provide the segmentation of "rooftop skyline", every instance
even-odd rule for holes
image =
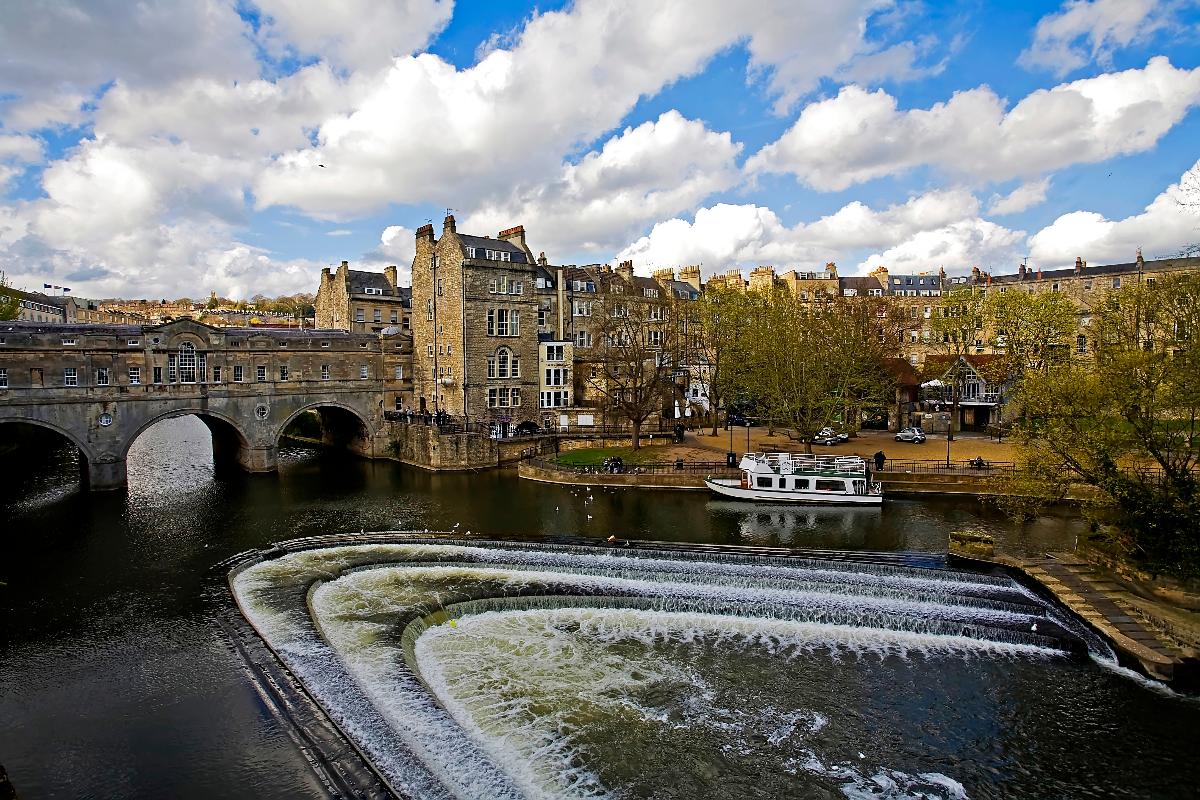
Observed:
[[[0,190],[0,266],[17,286],[68,285],[80,296],[171,296],[210,290],[229,297],[315,291],[321,268],[345,259],[363,270],[411,263],[414,228],[453,209],[463,233],[486,235],[523,223],[531,246],[558,264],[632,260],[639,272],[702,262],[705,275],[764,264],[809,270],[836,260],[842,275],[864,274],[880,264],[894,271],[1011,272],[1027,257],[1031,268],[1129,262],[1140,245],[1149,260],[1200,240],[1200,211],[1181,207],[1179,181],[1199,164],[1200,10],[1196,2],[1113,1],[1014,4],[760,3],[733,11],[719,2],[454,3],[431,0],[304,7],[289,0],[35,3],[29,0],[0,8]]]

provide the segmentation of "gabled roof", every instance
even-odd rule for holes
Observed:
[[[897,383],[903,386],[916,386],[921,382],[915,368],[908,360],[901,358],[890,358],[885,360],[884,365],[884,370],[889,374],[896,379]]]
[[[946,375],[957,361],[961,358],[975,372],[990,383],[999,383],[1007,379],[1004,356],[996,354],[967,354],[961,355],[941,354],[926,355],[923,373],[928,378],[940,378]]]
[[[674,292],[676,298],[681,299],[695,300],[699,298],[699,291],[693,286],[685,281],[675,280],[671,280],[664,283]]]

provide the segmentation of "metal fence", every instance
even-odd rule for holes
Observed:
[[[1017,473],[1016,463],[981,460],[964,460],[886,459],[882,473],[938,474],[951,475],[1013,476]],[[874,468],[874,461],[867,459],[869,464]]]
[[[680,459],[672,462],[628,463],[615,467],[601,463],[580,465],[564,464],[552,460],[536,459],[535,464],[544,468],[578,474],[647,474],[733,475],[739,471],[735,468],[728,468],[725,461],[692,461]]]

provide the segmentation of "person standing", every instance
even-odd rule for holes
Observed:
[[[873,457],[876,471],[883,471],[886,458],[884,452],[881,450],[875,453]]]

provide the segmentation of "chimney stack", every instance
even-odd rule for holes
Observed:
[[[701,267],[698,265],[692,265],[681,268],[679,275],[680,280],[687,283],[698,291],[701,289]]]
[[[1074,270],[1076,275],[1081,274],[1082,270],[1086,266],[1086,262],[1083,261],[1081,257],[1077,257],[1075,264]]]
[[[390,286],[393,295],[397,294],[397,285],[398,279],[397,266],[393,265],[389,265],[384,269],[384,274]]]
[[[453,215],[447,215],[444,219],[443,226],[445,235],[446,232],[456,232],[455,219]]]
[[[425,224],[418,228],[415,233],[415,238],[418,240],[423,239],[427,239],[432,243],[434,240],[434,229],[432,224]]]
[[[328,267],[322,269],[321,276],[321,284],[324,285],[331,281],[332,279],[331,269]]]
[[[1026,277],[1027,269],[1026,265],[1023,262],[1019,267],[1018,272],[1019,280],[1023,281]]]
[[[518,225],[508,229],[502,230],[498,233],[497,238],[503,241],[511,241],[523,250],[526,250],[525,237],[525,230],[523,225]]]
[[[628,261],[624,261],[619,263],[616,269],[617,275],[628,282],[632,282],[634,274],[633,264],[632,260]]]
[[[537,260],[538,265],[544,267],[548,266],[548,260],[544,251],[539,253]]]

